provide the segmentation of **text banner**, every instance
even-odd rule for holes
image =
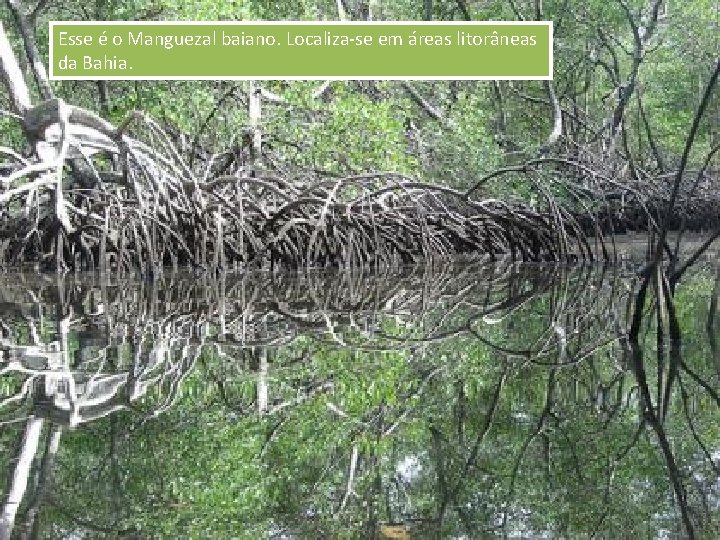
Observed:
[[[104,79],[164,80],[201,79],[383,79],[388,80],[421,79],[435,80],[446,79],[515,79],[544,80],[552,78],[552,22],[489,22],[467,23],[377,22],[371,23],[315,22],[78,22],[50,22],[50,77],[55,80]]]

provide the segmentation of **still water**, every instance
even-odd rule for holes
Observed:
[[[4,486],[0,538],[627,538],[686,538],[683,514],[698,539],[720,536],[720,367],[716,272],[697,268],[679,285],[674,302],[683,337],[678,350],[656,333],[656,321],[667,314],[652,301],[647,305],[640,362],[634,360],[625,337],[637,279],[631,268],[495,265],[474,264],[379,273],[245,274],[218,278],[168,275],[156,282],[93,276],[46,276],[24,273],[0,274],[0,485]]]

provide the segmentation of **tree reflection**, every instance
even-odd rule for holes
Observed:
[[[402,272],[283,275],[266,273],[209,279],[173,275],[160,282],[95,281],[90,277],[3,276],[0,289],[2,341],[2,449],[7,458],[2,524],[19,537],[168,535],[246,532],[280,537],[335,536],[349,530],[356,536],[519,536],[604,537],[624,534],[712,536],[717,530],[719,456],[717,347],[713,343],[718,284],[704,272],[691,277],[677,289],[675,318],[683,328],[683,342],[669,340],[658,330],[666,313],[654,304],[642,318],[645,338],[638,345],[627,339],[636,284],[631,272],[599,267],[473,265],[426,267]]]

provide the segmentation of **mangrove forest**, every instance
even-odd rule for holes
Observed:
[[[0,0],[0,487],[0,540],[29,539],[319,538],[712,539],[720,537],[720,314],[720,4],[719,0],[301,0],[294,2],[177,0]],[[553,79],[549,80],[50,80],[49,21],[553,21]]]

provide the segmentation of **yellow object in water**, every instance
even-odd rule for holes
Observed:
[[[410,533],[410,526],[402,524],[391,525],[387,524],[380,525],[380,538],[383,539],[409,540],[411,538]]]

